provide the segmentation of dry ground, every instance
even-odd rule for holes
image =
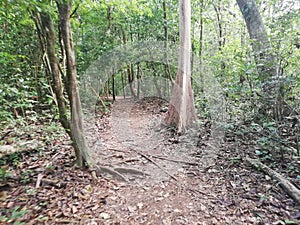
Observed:
[[[18,224],[17,221],[29,224],[150,224],[156,225],[195,224],[298,224],[300,219],[299,206],[284,193],[274,180],[244,164],[243,159],[238,153],[244,149],[236,149],[235,141],[223,141],[210,135],[212,127],[203,128],[200,135],[197,131],[191,131],[186,135],[177,137],[171,129],[162,125],[165,114],[166,102],[156,98],[150,98],[135,102],[130,99],[117,98],[110,112],[98,118],[94,135],[97,139],[93,144],[95,148],[95,160],[104,165],[121,169],[127,182],[119,181],[105,174],[97,178],[92,171],[78,169],[73,164],[74,157],[67,139],[63,137],[46,144],[48,148],[43,152],[21,153],[22,161],[17,165],[7,159],[6,163],[1,162],[11,174],[11,178],[3,181],[1,186],[0,215],[4,224]],[[44,135],[42,128],[33,130],[34,138],[43,141]],[[23,213],[16,218],[16,213]],[[11,136],[16,135],[12,131]]]

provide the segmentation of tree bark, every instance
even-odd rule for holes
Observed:
[[[165,71],[166,77],[170,80],[172,84],[174,84],[174,80],[171,74],[169,65],[168,52],[168,33],[167,15],[167,13],[166,0],[163,0],[163,16],[164,22],[163,20],[164,26],[164,37],[165,57]]]
[[[73,142],[73,145],[77,159],[77,164],[82,167],[84,163],[91,164],[90,152],[89,148],[86,143],[83,128],[83,117],[80,98],[79,93],[77,86],[77,75],[74,49],[71,30],[70,20],[70,16],[72,4],[72,0],[71,2],[66,0],[57,2],[57,6],[59,14],[59,26],[65,52],[66,56],[66,71],[68,96],[69,98],[71,109],[71,138]]]
[[[45,42],[45,46],[47,56],[44,61],[45,67],[48,67],[47,71],[51,74],[51,81],[52,79],[51,85],[54,92],[58,108],[59,114],[59,118],[60,122],[70,136],[70,125],[69,121],[67,117],[67,113],[66,102],[63,93],[63,83],[61,77],[60,68],[58,60],[56,56],[55,48],[56,40],[54,28],[50,15],[46,12],[41,12],[40,14],[41,28]],[[44,48],[44,46],[40,47]]]
[[[257,69],[260,79],[262,82],[262,101],[264,102],[264,106],[261,110],[262,113],[266,115],[270,114],[275,119],[279,121],[282,119],[282,113],[284,110],[283,91],[283,86],[282,81],[278,80],[277,73],[275,56],[274,56],[271,44],[270,42],[260,14],[254,0],[237,0],[237,3],[243,15],[245,21],[250,38],[252,41],[252,47]],[[273,111],[269,114],[268,111]]]
[[[175,125],[178,133],[183,133],[187,128],[191,126],[196,119],[193,92],[191,84],[191,41],[190,37],[191,17],[191,11],[190,0],[179,0],[179,16],[180,22],[179,26],[180,42],[179,58],[178,63],[178,70],[176,79],[175,84],[173,87],[171,100],[169,106],[167,117],[165,119],[166,125]]]
[[[254,0],[237,0],[238,5],[246,23],[247,29],[250,37],[252,41],[252,46],[257,67],[258,72],[263,81],[265,81],[269,78],[277,75],[276,68],[275,57],[272,52],[272,48],[261,16],[256,5]]]

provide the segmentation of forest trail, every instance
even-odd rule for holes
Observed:
[[[184,136],[175,136],[168,128],[163,125],[163,121],[167,107],[167,102],[157,98],[147,98],[138,102],[134,102],[131,98],[127,99],[118,98],[114,104],[111,111],[111,115],[109,119],[109,128],[104,131],[99,132],[100,141],[104,146],[105,150],[100,152],[107,161],[102,163],[111,165],[116,164],[119,166],[128,166],[144,171],[148,175],[141,180],[151,180],[151,182],[160,182],[175,178],[177,173],[185,173],[184,166],[191,165],[196,165],[203,168],[208,166],[208,162],[212,164],[212,154],[202,152],[202,156],[206,158],[200,161],[195,159],[194,155],[200,152],[197,146],[197,133],[192,131]],[[206,148],[211,150],[211,146]],[[103,124],[102,120],[99,124]]]
[[[137,102],[119,97],[112,105],[109,112],[99,114],[96,120],[96,133],[89,135],[98,137],[95,157],[102,165],[119,171],[127,181],[121,181],[104,173],[97,175],[94,170],[78,168],[74,163],[74,155],[69,139],[64,135],[64,131],[54,133],[52,128],[60,127],[56,121],[43,124],[33,121],[24,127],[9,127],[10,133],[6,136],[7,144],[18,138],[23,142],[38,145],[33,150],[4,158],[6,175],[0,184],[0,224],[11,224],[23,221],[26,225],[71,224],[96,225],[175,225],[179,224],[190,225],[225,225],[266,224],[275,225],[300,223],[300,208],[271,178],[245,164],[241,156],[247,149],[230,135],[217,145],[218,141],[213,137],[214,129],[207,121],[202,121],[204,125],[199,129],[189,131],[186,135],[176,136],[172,130],[162,125],[168,103],[158,98],[145,98]]]
[[[115,222],[122,221],[122,224],[209,224],[212,222],[218,224],[219,219],[231,221],[229,216],[222,218],[222,215],[216,217],[214,196],[222,193],[222,184],[217,184],[219,179],[213,178],[212,180],[209,174],[218,172],[207,168],[209,171],[200,171],[205,168],[193,155],[197,150],[197,138],[188,136],[178,137],[174,136],[167,128],[161,125],[165,115],[164,110],[167,106],[167,103],[159,99],[151,98],[136,103],[130,99],[119,99],[113,104],[109,121],[110,126],[106,131],[99,133],[101,142],[105,144],[106,150],[99,153],[101,157],[107,160],[105,163],[119,167],[132,168],[145,172],[148,175],[141,176],[127,175],[129,182],[121,184],[117,191],[114,191],[114,196],[107,196],[107,201],[111,203],[114,207],[108,207],[106,212],[110,215],[115,215],[111,222]]]
[[[116,181],[117,187],[109,193],[106,199],[108,203],[105,207],[105,212],[109,217],[104,224],[162,224],[166,225],[181,224],[273,224],[266,221],[275,221],[280,219],[280,214],[274,214],[270,213],[270,207],[280,211],[277,206],[270,206],[264,207],[264,202],[258,197],[266,193],[259,193],[262,189],[270,190],[269,184],[260,181],[259,175],[254,174],[242,165],[236,168],[234,162],[229,160],[230,156],[226,154],[226,147],[223,147],[223,151],[218,152],[212,145],[212,141],[208,138],[199,145],[197,133],[178,137],[174,135],[171,131],[162,125],[167,103],[157,98],[147,98],[135,103],[130,99],[119,99],[113,104],[110,117],[103,119],[109,121],[105,131],[99,132],[100,140],[105,144],[105,150],[98,153],[109,166],[134,169],[141,171],[148,175],[135,175],[130,173],[123,175],[130,181],[125,183]],[[101,125],[104,121],[99,121]],[[212,153],[213,149],[217,152]]]

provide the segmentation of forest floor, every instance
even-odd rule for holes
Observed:
[[[44,123],[33,121],[24,125],[26,129],[22,131],[11,126],[6,127],[1,135],[12,129],[5,137],[5,145],[16,144],[16,136],[31,146],[34,151],[27,151],[13,157],[9,156],[1,160],[1,173],[5,172],[0,189],[0,224],[61,224],[151,224],[155,225],[196,224],[275,224],[300,224],[300,207],[290,197],[285,194],[276,181],[246,164],[243,159],[244,154],[248,152],[250,148],[229,137],[215,138],[209,122],[204,122],[200,133],[193,129],[184,135],[178,136],[169,128],[162,125],[166,112],[167,103],[157,98],[146,98],[137,102],[127,99],[118,98],[112,106],[110,112],[98,116],[95,128],[90,130],[90,136],[96,137],[94,159],[99,163],[120,172],[126,181],[122,181],[105,173],[97,177],[94,171],[76,168],[73,163],[74,155],[68,139],[63,135],[57,136],[51,128],[46,128]],[[35,146],[47,146],[40,150]]]

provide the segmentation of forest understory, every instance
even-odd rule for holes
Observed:
[[[98,174],[90,169],[83,170],[74,165],[75,156],[69,140],[63,130],[57,132],[59,125],[55,118],[44,117],[39,120],[29,120],[7,126],[0,134],[2,141],[6,146],[10,145],[13,152],[14,148],[24,149],[20,152],[1,157],[0,216],[0,224],[162,224],[166,225],[185,224],[296,224],[300,224],[300,206],[281,187],[278,182],[261,170],[257,170],[246,162],[246,157],[262,159],[257,150],[257,140],[261,134],[248,132],[241,133],[233,129],[227,129],[222,140],[215,139],[212,134],[214,129],[209,120],[202,121],[200,128],[178,137],[173,130],[162,125],[168,103],[158,98],[146,98],[136,102],[131,99],[118,98],[105,113],[99,113],[95,126],[96,133],[87,134],[96,138],[98,145],[95,152],[95,161],[120,173],[125,180],[120,181],[120,177],[113,177],[108,173]],[[283,159],[288,156],[282,156],[282,160],[264,158],[263,162],[281,174],[295,185],[300,187],[300,181],[298,176],[299,166],[296,159],[287,165]],[[94,138],[88,138],[90,142]]]

